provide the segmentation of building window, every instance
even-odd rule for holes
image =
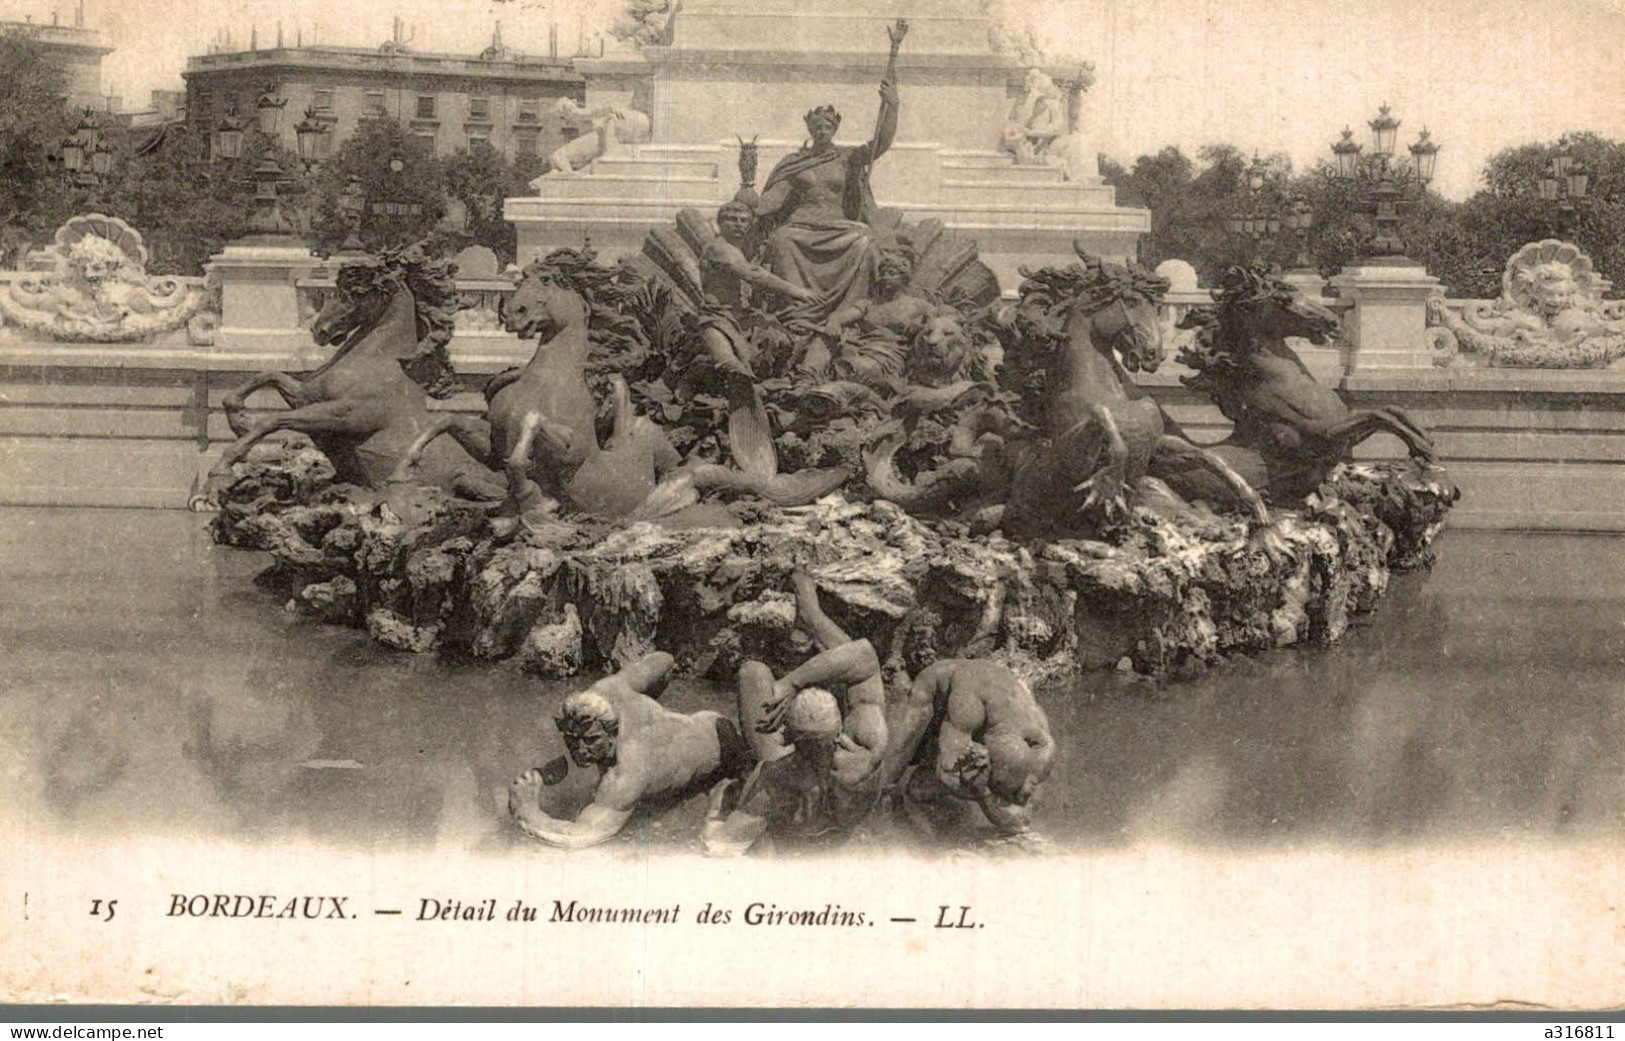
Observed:
[[[534,131],[526,131],[516,134],[516,146],[519,156],[533,157],[537,155],[539,142],[538,134]]]
[[[333,109],[334,99],[334,90],[319,88],[314,90],[314,97],[313,108],[319,112],[329,112]]]
[[[435,152],[437,143],[436,138],[436,133],[432,130],[420,130],[414,132],[414,136],[425,143],[425,145],[431,154]]]
[[[490,142],[488,137],[484,135],[469,135],[467,148],[471,153],[480,148],[490,147]]]
[[[423,119],[436,119],[437,99],[435,95],[418,95],[416,101],[416,118]]]
[[[385,93],[381,91],[366,91],[364,115],[368,117],[383,117],[387,115]]]
[[[521,99],[519,103],[518,120],[523,123],[537,123],[539,116],[539,102],[535,99]]]
[[[490,101],[488,97],[475,96],[469,98],[469,111],[470,119],[478,121],[485,121],[490,119]]]
[[[313,157],[321,161],[332,157],[333,132],[330,126],[326,131],[317,135],[314,140],[314,148]]]

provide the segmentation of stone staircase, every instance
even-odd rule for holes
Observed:
[[[1092,251],[1111,257],[1132,255],[1136,238],[1150,227],[1146,210],[1119,208],[1113,188],[1098,181],[1067,181],[1059,167],[1017,165],[1011,154],[991,149],[948,148],[933,142],[902,142],[894,145],[874,171],[874,189],[879,205],[900,210],[910,223],[934,217],[955,231],[975,238],[1002,283],[1015,284],[1021,264],[1071,261],[1073,237],[1082,237]],[[712,144],[662,143],[627,146],[594,162],[582,174],[537,179],[534,197],[508,200],[506,213],[519,228],[522,257],[528,259],[560,246],[578,246],[587,238],[608,259],[638,251],[649,228],[671,221],[684,207],[713,212],[737,190],[737,144],[728,140]],[[799,147],[799,142],[763,139],[760,146],[758,188],[776,162]]]
[[[1022,215],[1052,219],[1055,215],[1115,209],[1115,190],[1101,182],[1068,182],[1058,167],[1017,165],[1010,154],[1002,151],[933,149],[934,155],[918,155],[900,175],[882,167],[877,173],[879,203],[909,211],[940,211],[944,219],[957,212],[998,218],[993,222],[1020,224]],[[715,207],[730,197],[737,183],[733,178],[734,156],[722,146],[644,144],[626,147],[623,152],[594,161],[583,175],[546,179],[538,183],[547,197],[579,201],[618,200],[636,204],[654,202],[675,206]],[[788,148],[764,144],[758,186]]]

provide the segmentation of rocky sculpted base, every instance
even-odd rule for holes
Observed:
[[[270,553],[275,562],[261,583],[285,595],[289,608],[367,630],[375,640],[402,650],[518,660],[522,668],[548,679],[611,670],[655,648],[674,654],[685,673],[728,681],[742,662],[755,657],[778,669],[793,667],[813,652],[797,628],[789,575],[800,566],[815,576],[827,612],[849,632],[869,637],[890,667],[913,673],[941,657],[990,657],[1031,681],[1110,666],[1150,675],[1191,674],[1235,654],[1302,643],[1333,644],[1354,616],[1375,608],[1393,572],[1425,566],[1456,493],[1440,471],[1409,462],[1341,465],[1301,511],[1278,514],[1282,549],[1267,554],[1249,544],[1244,526],[1219,518],[1169,519],[1139,508],[1104,541],[1067,540],[1023,544],[915,519],[886,501],[851,502],[836,495],[792,511],[747,502],[718,507],[688,528],[561,518],[526,524],[506,539],[495,536],[486,508],[409,484],[376,493],[335,482],[326,458],[309,446],[266,444],[239,464],[213,523],[218,543]]]

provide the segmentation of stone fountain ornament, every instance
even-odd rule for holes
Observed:
[[[1502,277],[1502,297],[1490,303],[1470,302],[1457,311],[1445,305],[1442,295],[1429,301],[1428,318],[1430,342],[1441,353],[1434,361],[1441,366],[1476,365],[1491,367],[1577,369],[1609,367],[1625,356],[1625,303],[1602,299],[1607,287],[1588,256],[1572,243],[1549,239],[1526,245],[1509,259]]]
[[[174,278],[147,274],[148,252],[140,234],[120,219],[97,214],[74,217],[57,230],[51,245],[29,257],[30,271],[0,287],[0,314],[6,324],[52,340],[104,343],[135,342],[192,326],[195,339],[204,333],[198,328],[208,319],[209,289]]]

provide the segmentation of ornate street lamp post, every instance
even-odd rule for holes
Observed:
[[[1552,159],[1546,175],[1540,180],[1540,194],[1543,200],[1556,203],[1557,222],[1560,233],[1567,235],[1572,231],[1577,212],[1576,203],[1587,198],[1590,173],[1582,161],[1571,156],[1566,143],[1560,141],[1558,150]]]
[[[1392,160],[1400,121],[1392,116],[1390,106],[1384,102],[1376,118],[1367,123],[1373,134],[1373,153],[1378,159],[1377,174],[1368,178],[1360,168],[1361,146],[1352,140],[1352,131],[1345,127],[1341,140],[1332,146],[1339,178],[1365,182],[1366,208],[1373,216],[1378,231],[1372,245],[1372,255],[1361,262],[1366,265],[1390,265],[1411,266],[1415,262],[1404,255],[1404,244],[1399,235],[1399,208],[1410,201],[1393,176]],[[1425,128],[1409,149],[1415,164],[1416,179],[1423,194],[1433,176],[1439,145],[1431,140],[1429,132]]]
[[[1249,236],[1257,249],[1266,241],[1273,241],[1279,234],[1283,224],[1281,216],[1263,197],[1263,191],[1268,179],[1268,167],[1255,153],[1253,161],[1243,173],[1244,185],[1248,195],[1244,208],[1236,211],[1227,219],[1227,225],[1232,232]]]
[[[274,88],[269,88],[256,102],[257,127],[261,140],[261,160],[251,176],[255,189],[254,201],[255,207],[249,230],[255,235],[280,236],[289,234],[293,229],[281,209],[278,188],[287,178],[275,157],[276,137],[286,100],[273,95]],[[240,138],[238,147],[240,156]]]
[[[422,212],[422,203],[399,201],[400,192],[398,187],[392,192],[396,199],[374,199],[370,205],[371,212],[376,216],[420,216]],[[406,165],[406,157],[399,151],[392,154],[388,162],[388,168],[391,174],[398,175],[404,172]]]
[[[243,153],[244,131],[244,121],[238,117],[234,106],[222,118],[216,129],[215,147],[214,154],[216,158],[231,160],[241,159]]]
[[[74,185],[92,193],[91,206],[101,205],[95,198],[95,193],[104,179],[112,173],[114,161],[114,150],[104,136],[100,123],[92,110],[86,107],[76,127],[60,143],[59,152],[48,156],[53,162],[61,161],[63,171]]]
[[[312,108],[307,108],[301,121],[294,125],[298,154],[307,174],[320,162],[316,154],[318,144],[328,132],[325,124],[319,119],[316,111]]]
[[[69,173],[77,176],[84,167],[85,162],[84,149],[76,133],[70,133],[61,143],[61,157],[64,169]]]
[[[348,233],[346,238],[339,248],[342,253],[351,254],[365,253],[365,248],[359,236],[361,224],[366,208],[366,192],[359,177],[352,176],[347,186],[338,196],[337,200],[345,215]]]
[[[1314,274],[1314,263],[1309,254],[1309,233],[1314,224],[1312,204],[1304,196],[1296,195],[1291,200],[1289,209],[1285,218],[1285,226],[1295,234],[1296,248],[1294,263],[1294,271]]]
[[[76,181],[82,187],[93,189],[98,186],[100,178],[111,172],[111,149],[103,139],[101,127],[92,110],[86,107],[74,133],[78,146],[77,162],[68,161],[66,147],[64,151],[64,165],[77,173]]]
[[[256,100],[256,112],[259,132],[266,138],[273,139],[277,136],[283,112],[287,103],[287,99],[276,96],[276,87],[272,85],[266,88],[266,92]]]

